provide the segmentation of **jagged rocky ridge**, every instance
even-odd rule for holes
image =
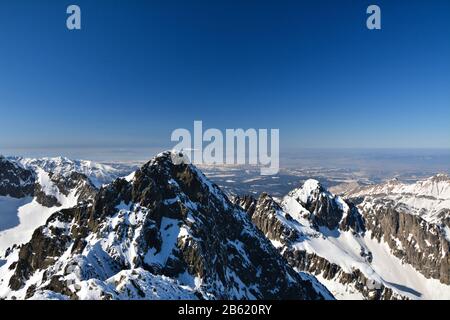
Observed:
[[[389,299],[420,298],[426,293],[418,291],[425,289],[428,296],[435,294],[433,298],[444,298],[450,296],[450,287],[433,284],[426,288],[407,288],[385,280],[385,273],[390,272],[391,255],[398,257],[406,264],[410,264],[428,278],[436,278],[446,283],[442,274],[448,274],[448,244],[439,228],[431,227],[414,215],[389,211],[375,210],[368,212],[348,201],[333,195],[324,189],[317,181],[309,180],[302,187],[293,191],[279,204],[266,194],[262,194],[257,200],[251,197],[236,198],[235,202],[247,210],[253,221],[274,244],[291,265],[298,270],[314,274],[340,298]],[[398,248],[399,234],[407,233],[408,241]],[[417,242],[432,244],[426,251],[417,250]],[[390,248],[382,256],[378,251],[382,247],[381,243],[387,243]],[[378,249],[374,258],[371,248]],[[396,266],[403,273],[400,261]],[[418,262],[414,263],[410,256],[416,257]]]
[[[164,153],[152,160],[127,179],[118,179],[111,184],[100,189],[92,203],[80,204],[74,208],[61,210],[50,217],[45,225],[37,229],[29,242],[9,255],[8,260],[0,270],[0,296],[5,298],[136,299],[180,298],[189,299],[315,299],[332,298],[329,292],[317,282],[293,270],[252,222],[245,212],[230,202],[218,187],[205,178],[201,172],[191,165],[173,165],[170,153]]]
[[[79,202],[91,202],[97,190],[86,175],[76,172],[71,172],[63,175],[45,171],[40,168],[25,167],[22,163],[2,157],[0,157],[0,164],[0,258],[14,246],[29,241],[35,228],[43,224],[50,215],[58,210],[75,206]],[[3,220],[14,221],[14,217],[17,222],[13,224],[11,223],[3,224]]]

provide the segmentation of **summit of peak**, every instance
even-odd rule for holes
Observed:
[[[302,187],[304,191],[309,193],[316,190],[322,190],[323,188],[319,181],[314,179],[309,179],[304,182],[303,187]]]

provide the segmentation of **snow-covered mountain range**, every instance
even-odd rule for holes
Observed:
[[[8,157],[8,160],[21,165],[25,168],[33,170],[39,169],[56,174],[64,176],[70,175],[73,172],[77,172],[86,175],[94,185],[98,188],[105,184],[109,183],[121,176],[128,174],[129,172],[118,169],[108,165],[86,160],[72,160],[65,157],[43,158]]]
[[[249,197],[234,200],[248,211],[256,225],[260,228],[292,266],[298,270],[314,274],[339,299],[450,299],[449,240],[447,236],[449,214],[445,207],[445,195],[450,184],[447,177],[439,175],[412,185],[405,185],[395,182],[395,188],[392,187],[393,182],[348,192],[345,199],[334,195],[326,190],[315,180],[307,180],[303,186],[290,192],[279,204],[266,193],[256,199]],[[429,204],[434,200],[435,206]]]
[[[252,222],[246,212],[231,203],[223,192],[192,165],[174,165],[168,152],[153,159],[136,172],[125,179],[118,179],[100,189],[91,201],[80,202],[72,208],[61,210],[51,215],[45,224],[35,230],[30,241],[7,252],[6,261],[0,269],[0,297],[8,299],[40,298],[75,299],[199,299],[333,299],[332,295],[314,277],[294,271]]]
[[[450,178],[440,175],[412,184],[404,184],[393,180],[382,184],[346,189],[337,197],[315,180],[308,180],[278,200],[263,192],[258,199],[251,196],[236,197],[230,201],[226,194],[192,165],[175,165],[169,152],[159,155],[130,175],[111,166],[62,158],[27,159],[0,157],[0,299],[323,299],[450,299],[449,260]]]

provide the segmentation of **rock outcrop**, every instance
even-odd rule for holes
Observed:
[[[21,198],[32,195],[34,191],[35,177],[34,172],[30,170],[24,168],[16,163],[10,161],[2,156],[0,156],[0,196],[9,196],[15,198]]]

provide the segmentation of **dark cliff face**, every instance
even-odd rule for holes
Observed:
[[[56,213],[48,220],[46,225],[36,230],[31,241],[20,249],[18,262],[10,267],[15,271],[9,282],[13,291],[22,288],[37,270],[46,270],[41,283],[28,287],[28,296],[32,296],[36,290],[51,290],[75,299],[79,298],[77,288],[66,276],[61,276],[67,268],[79,270],[77,282],[95,278],[102,281],[123,270],[141,268],[155,275],[162,275],[175,279],[187,274],[199,280],[195,290],[199,297],[210,299],[323,299],[322,295],[315,290],[310,282],[304,280],[292,269],[251,221],[247,214],[229,201],[220,189],[205,178],[201,172],[191,165],[173,165],[170,153],[165,153],[152,160],[136,172],[133,181],[119,179],[100,190],[91,205],[83,205]],[[86,263],[94,256],[97,269],[92,270],[92,263]],[[124,252],[133,252],[132,257]]]
[[[383,206],[362,211],[367,222],[366,225],[368,230],[372,231],[372,237],[377,239],[378,241],[383,240],[388,244],[395,256],[410,264],[428,278],[432,278],[440,280],[443,284],[450,284],[450,242],[445,238],[445,233],[441,227],[427,222],[418,216],[404,212],[404,208],[398,207],[388,202],[383,202]]]
[[[328,228],[331,230],[337,228],[343,216],[343,211],[337,205],[328,195],[320,191],[322,190],[317,190],[311,200],[303,204],[308,211],[312,213],[311,218],[312,222],[318,227],[323,226]]]
[[[343,231],[351,231],[358,234],[363,234],[366,230],[365,222],[364,218],[361,214],[356,206],[351,202],[347,200],[344,200],[348,208],[347,214],[343,217],[339,225],[339,229]]]
[[[252,217],[255,211],[257,203],[257,199],[250,195],[246,195],[242,196],[238,196],[233,199],[233,203],[239,206],[240,207],[245,211]]]
[[[15,198],[21,198],[32,195],[34,191],[35,176],[33,172],[29,170],[25,169],[1,156],[0,157],[0,196],[9,196]]]

